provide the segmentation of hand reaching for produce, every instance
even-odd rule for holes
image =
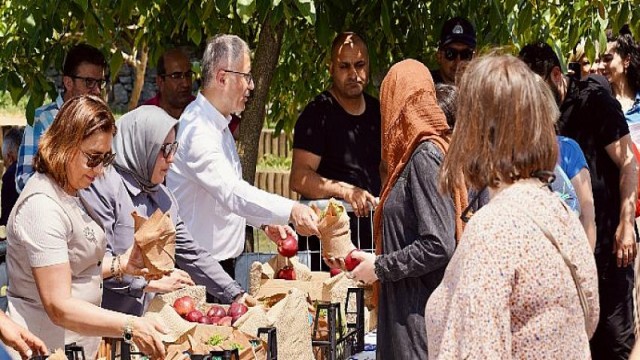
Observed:
[[[159,279],[155,280],[150,280],[147,285],[144,289],[145,292],[166,293],[180,289],[181,289],[187,286],[191,286],[195,285],[195,284],[189,275],[185,271],[178,269],[174,269],[172,272],[166,275]]]
[[[309,207],[305,205],[299,203],[295,203],[292,209],[290,217],[290,221],[294,224],[296,231],[303,236],[320,235],[317,227],[318,223],[318,216],[315,211]]]
[[[0,339],[5,345],[9,346],[19,352],[22,359],[28,359],[34,355],[47,355],[48,351],[46,346],[40,339],[24,328],[11,320],[5,313],[0,311]]]
[[[377,281],[378,278],[375,272],[375,266],[376,254],[368,253],[363,251],[355,250],[350,253],[352,264],[347,263],[345,264],[347,269],[351,268],[347,274],[347,276],[355,280],[364,282],[366,284],[371,284]]]

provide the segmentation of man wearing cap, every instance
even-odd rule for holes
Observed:
[[[459,17],[455,17],[446,21],[442,28],[438,51],[436,55],[440,69],[430,71],[435,84],[443,83],[448,84],[455,84],[458,71],[464,68],[461,63],[466,62],[472,59],[475,53],[476,43],[476,34],[473,25],[466,19]]]

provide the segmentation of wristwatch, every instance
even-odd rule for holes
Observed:
[[[128,344],[132,344],[133,338],[133,326],[134,318],[133,316],[129,316],[126,321],[125,324],[123,331],[123,341]]]

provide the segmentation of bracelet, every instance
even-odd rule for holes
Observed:
[[[112,259],[110,269],[111,277],[115,277],[115,268],[116,256],[113,256]]]
[[[118,255],[117,257],[116,255],[117,264],[118,262],[117,272],[115,275],[116,280],[122,282],[123,278],[123,273],[121,264],[120,255]]]

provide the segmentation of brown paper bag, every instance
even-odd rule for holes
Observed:
[[[176,232],[172,221],[168,214],[163,214],[158,208],[148,220],[134,212],[132,214],[134,221],[135,230],[134,237],[136,243],[141,249],[145,266],[149,271],[150,276],[166,274],[175,268],[175,244]]]
[[[322,213],[318,226],[322,248],[322,254],[324,258],[332,259],[345,258],[351,250],[356,249],[351,240],[350,225],[350,220],[344,207],[341,203],[332,198],[325,209]]]

